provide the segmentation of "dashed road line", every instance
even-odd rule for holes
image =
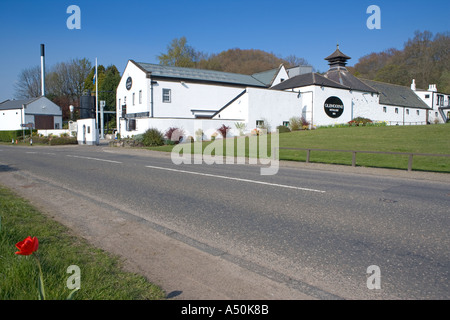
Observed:
[[[299,190],[313,192],[321,193],[325,193],[325,191],[307,188],[278,184],[260,181],[247,179],[238,178],[218,175],[189,171],[182,170],[163,167],[149,166],[145,166],[148,168],[170,171],[174,172],[190,174],[223,179],[232,180],[243,182],[272,186],[286,188]]]

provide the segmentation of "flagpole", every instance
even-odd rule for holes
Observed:
[[[96,85],[96,118],[95,116],[96,122],[96,128],[98,132],[98,72],[97,57],[96,59],[95,79]]]

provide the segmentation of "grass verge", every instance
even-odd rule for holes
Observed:
[[[15,244],[29,236],[36,236],[39,241],[39,248],[37,252],[42,266],[46,296],[48,300],[65,300],[71,291],[67,287],[67,281],[71,274],[67,272],[67,268],[72,265],[79,266],[81,273],[81,289],[75,293],[73,300],[157,300],[164,299],[164,292],[158,287],[150,283],[142,276],[123,271],[119,258],[89,245],[86,241],[71,234],[70,230],[47,217],[42,214],[27,201],[17,196],[7,189],[0,186],[0,300],[36,300],[38,296],[38,269],[35,259],[31,256],[20,256],[15,254],[16,250]]]
[[[280,147],[342,150],[371,151],[440,154],[450,154],[450,124],[443,124],[439,125],[415,126],[348,127],[338,128],[326,128],[309,131],[298,131],[280,134]],[[408,169],[408,156],[402,155],[368,154],[357,154],[357,166],[399,169]],[[413,170],[441,172],[450,172],[450,157],[434,157],[414,156]],[[310,154],[310,162],[352,165],[352,153],[347,153],[315,151]],[[306,151],[281,149],[279,156],[279,160],[296,161],[306,162]],[[235,138],[235,150],[238,143],[236,139],[246,139],[245,157],[249,157],[249,137],[244,137]],[[174,146],[149,147],[148,149],[167,152],[171,152]],[[202,153],[213,142],[205,141],[202,145]],[[225,154],[225,143],[222,151],[220,147],[215,150],[217,154]],[[268,138],[269,157],[271,148],[270,143],[272,139]],[[190,151],[194,153],[194,145]],[[189,152],[189,148],[185,148],[185,152]]]

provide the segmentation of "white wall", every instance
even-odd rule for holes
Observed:
[[[304,116],[307,121],[313,126],[322,126],[346,123],[350,121],[354,112],[352,109],[352,96],[348,90],[316,86],[308,86],[294,89],[295,92],[301,91],[301,112],[300,116]],[[331,118],[325,113],[324,104],[329,97],[337,97],[344,103],[344,110],[342,114],[339,118]]]
[[[127,104],[127,113],[150,112],[151,93],[150,90],[150,79],[146,78],[146,73],[130,61],[129,61],[124,72],[117,88],[116,97],[117,124],[120,117],[122,117],[122,105]],[[132,78],[132,86],[130,90],[126,89],[126,82],[129,76]],[[139,92],[142,91],[142,102],[139,101]],[[135,102],[133,106],[133,92],[135,95]]]
[[[158,80],[158,84],[154,85],[154,117],[174,117],[193,118],[194,116],[191,110],[208,110],[217,111],[227,104],[231,100],[243,91],[244,88],[219,85],[203,84],[184,82],[174,82]],[[171,89],[171,103],[165,103],[162,102],[163,89]]]
[[[224,120],[218,119],[214,120],[208,119],[182,119],[160,118],[143,118],[141,119],[136,119],[136,131],[130,131],[122,130],[121,137],[124,138],[130,138],[139,134],[143,134],[147,129],[154,128],[158,129],[163,134],[165,134],[166,130],[172,127],[182,129],[184,133],[184,137],[192,136],[196,140],[195,132],[200,128],[204,131],[204,140],[210,140],[213,133],[217,132],[217,129],[224,125],[228,126],[231,128],[227,136],[238,136],[239,133],[234,124],[239,121],[230,120]],[[121,127],[126,128],[125,120],[121,119]],[[222,138],[219,134],[216,138]]]
[[[438,99],[438,95],[443,95],[444,99],[444,102],[442,106],[446,106],[450,106],[450,95],[436,92],[428,90],[429,91],[422,90],[418,90],[414,92],[433,110],[428,110],[429,116],[428,120],[431,124],[438,123],[443,123],[444,121],[439,111],[439,107],[442,105],[437,105]],[[444,112],[446,115],[449,110],[444,110]]]
[[[22,121],[22,109],[13,109],[11,110],[0,110],[0,130],[3,131],[18,130],[22,129],[21,125]]]
[[[77,138],[78,144],[95,145],[97,145],[99,141],[99,137],[98,132],[95,128],[95,119],[81,119],[77,121]]]
[[[285,80],[289,79],[289,75],[284,67],[285,66],[282,66],[276,76],[272,84],[272,86],[274,86],[280,83]]]
[[[247,129],[251,130],[256,128],[256,121],[263,120],[267,121],[270,127],[271,131],[275,131],[277,126],[282,125],[284,121],[289,121],[290,118],[294,117],[300,117],[302,112],[301,100],[298,96],[298,93],[283,91],[250,88],[248,89],[249,99],[249,111]]]
[[[51,135],[56,136],[61,136],[63,134],[71,134],[70,130],[66,129],[60,129],[58,130],[38,130],[38,134],[42,134],[43,136],[47,136]]]

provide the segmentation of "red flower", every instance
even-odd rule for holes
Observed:
[[[21,255],[30,255],[34,252],[38,250],[38,239],[35,237],[31,238],[29,235],[26,239],[17,243],[16,246],[19,250],[16,254]]]

